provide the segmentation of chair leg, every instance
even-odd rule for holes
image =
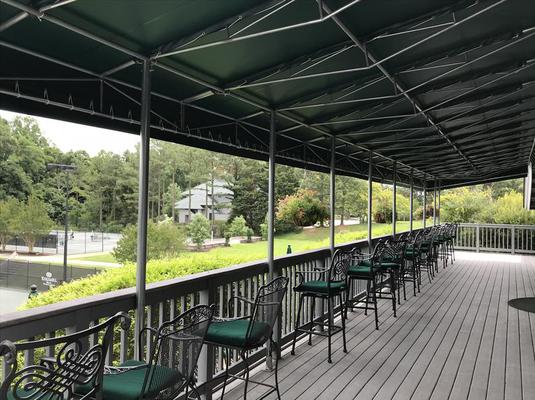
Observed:
[[[201,400],[201,396],[194,384],[193,382],[190,382],[189,387],[191,387],[192,394],[194,394],[196,399],[199,400]],[[188,400],[190,400],[186,392],[186,396],[185,399]]]
[[[351,302],[350,296],[351,290],[351,285],[352,279],[347,279],[346,290],[346,298],[344,310],[344,316],[346,320],[349,306]]]
[[[396,311],[397,307],[396,306],[396,292],[395,275],[394,271],[391,271],[390,276],[391,293],[393,310],[394,317],[396,317],[397,316]]]
[[[417,279],[416,264],[414,258],[411,262],[412,275],[413,291],[413,295],[416,296]]]
[[[332,313],[332,306],[331,297],[327,297],[328,307],[328,313],[327,317],[328,319],[327,323],[328,331],[328,363],[332,363],[331,354],[331,340],[332,328],[331,321],[333,316]]]
[[[315,301],[315,297],[312,297],[310,303],[310,330],[308,342],[308,346],[312,344],[312,330],[314,326],[314,321]]]
[[[370,281],[369,279],[367,282],[366,296],[365,299],[365,304],[364,315],[367,316],[368,307],[370,295],[371,286]]]
[[[226,363],[225,373],[224,380],[221,397],[221,400],[223,400],[226,388],[228,378],[229,374],[228,372],[230,361],[230,349],[226,348],[223,350],[225,351]]]
[[[400,284],[402,285],[403,289],[403,296],[405,302],[407,299],[406,294],[405,275],[405,261],[403,261],[402,264],[401,272],[401,277]]]
[[[339,296],[340,299],[341,315],[342,332],[343,338],[343,349],[344,353],[347,353],[346,338],[345,324],[344,311],[344,306],[342,295],[342,293],[340,293]]]
[[[294,333],[292,347],[291,354],[295,356],[295,346],[298,332],[300,316],[302,305],[304,299],[304,295],[300,295],[299,302],[298,310],[295,322],[294,329]]]
[[[276,357],[275,366],[274,379],[275,377],[275,387],[277,395],[278,400],[281,400],[280,391],[279,392],[278,372],[278,367],[279,357]],[[272,346],[271,348],[276,350],[276,354],[280,354],[280,349],[277,343],[274,342],[272,338],[270,338]]]
[[[245,366],[244,377],[245,384],[244,385],[244,395],[243,399],[246,400],[247,398],[247,393],[249,378],[249,366],[247,358],[247,354],[246,350],[240,350],[240,355],[243,361]]]
[[[371,281],[372,289],[372,296],[374,307],[374,311],[376,330],[380,329],[379,328],[378,323],[378,313],[377,298],[375,282],[375,278],[374,277]]]

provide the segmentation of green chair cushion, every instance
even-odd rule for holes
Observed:
[[[398,263],[394,262],[381,262],[381,269],[398,269],[402,266]]]
[[[347,272],[349,276],[355,276],[370,275],[372,271],[371,272],[371,267],[369,266],[359,264],[357,265],[353,265],[349,267]]]
[[[270,331],[271,330],[269,324],[262,322],[254,322],[248,337],[247,336],[250,320],[236,320],[217,322],[212,322],[207,331],[206,340],[210,342],[228,346],[241,347],[246,347],[263,344],[269,337]]]
[[[104,375],[103,384],[103,400],[136,400],[140,398],[146,373],[148,368],[140,368],[129,371],[123,373]],[[161,366],[153,366],[154,374],[149,388],[146,388],[144,398],[150,398],[154,397],[161,391],[174,385],[182,379],[180,374],[174,369]],[[134,360],[129,360],[119,366],[133,367],[147,364]],[[77,387],[76,392],[82,394],[86,394],[90,388],[89,384]]]
[[[329,290],[329,286],[327,281],[317,280],[310,280],[312,281],[307,281],[300,284],[300,285],[294,289],[299,292],[310,292],[323,294],[327,294]],[[345,289],[345,282],[330,282],[330,293],[337,293]]]

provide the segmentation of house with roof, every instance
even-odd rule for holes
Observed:
[[[191,189],[191,203],[190,200],[190,192],[187,190],[181,193],[181,199],[175,203],[175,208],[177,212],[178,223],[188,223],[190,218],[189,207],[191,207],[191,218],[197,213],[201,213],[211,220],[213,215],[215,221],[225,221],[229,219],[231,212],[231,204],[233,197],[233,192],[226,185],[225,181],[216,178],[213,182],[209,181],[198,185]]]

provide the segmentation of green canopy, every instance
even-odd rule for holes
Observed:
[[[336,137],[336,169],[339,174],[367,177],[369,155],[372,151],[374,180],[391,182],[394,160],[399,181],[408,183],[411,172],[419,185],[439,183],[443,187],[525,176],[533,145],[535,121],[535,10],[532,0],[455,1],[447,0],[231,0],[0,0],[0,108],[139,134],[142,61],[149,58],[152,63],[151,137],[257,159],[268,159],[270,112],[276,110],[277,140],[277,162],[328,172],[332,135]]]

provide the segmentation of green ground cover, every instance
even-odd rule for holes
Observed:
[[[100,254],[82,255],[78,255],[70,257],[69,258],[70,260],[91,261],[100,262],[113,263],[117,263],[117,261],[114,256],[110,253],[98,253]]]

